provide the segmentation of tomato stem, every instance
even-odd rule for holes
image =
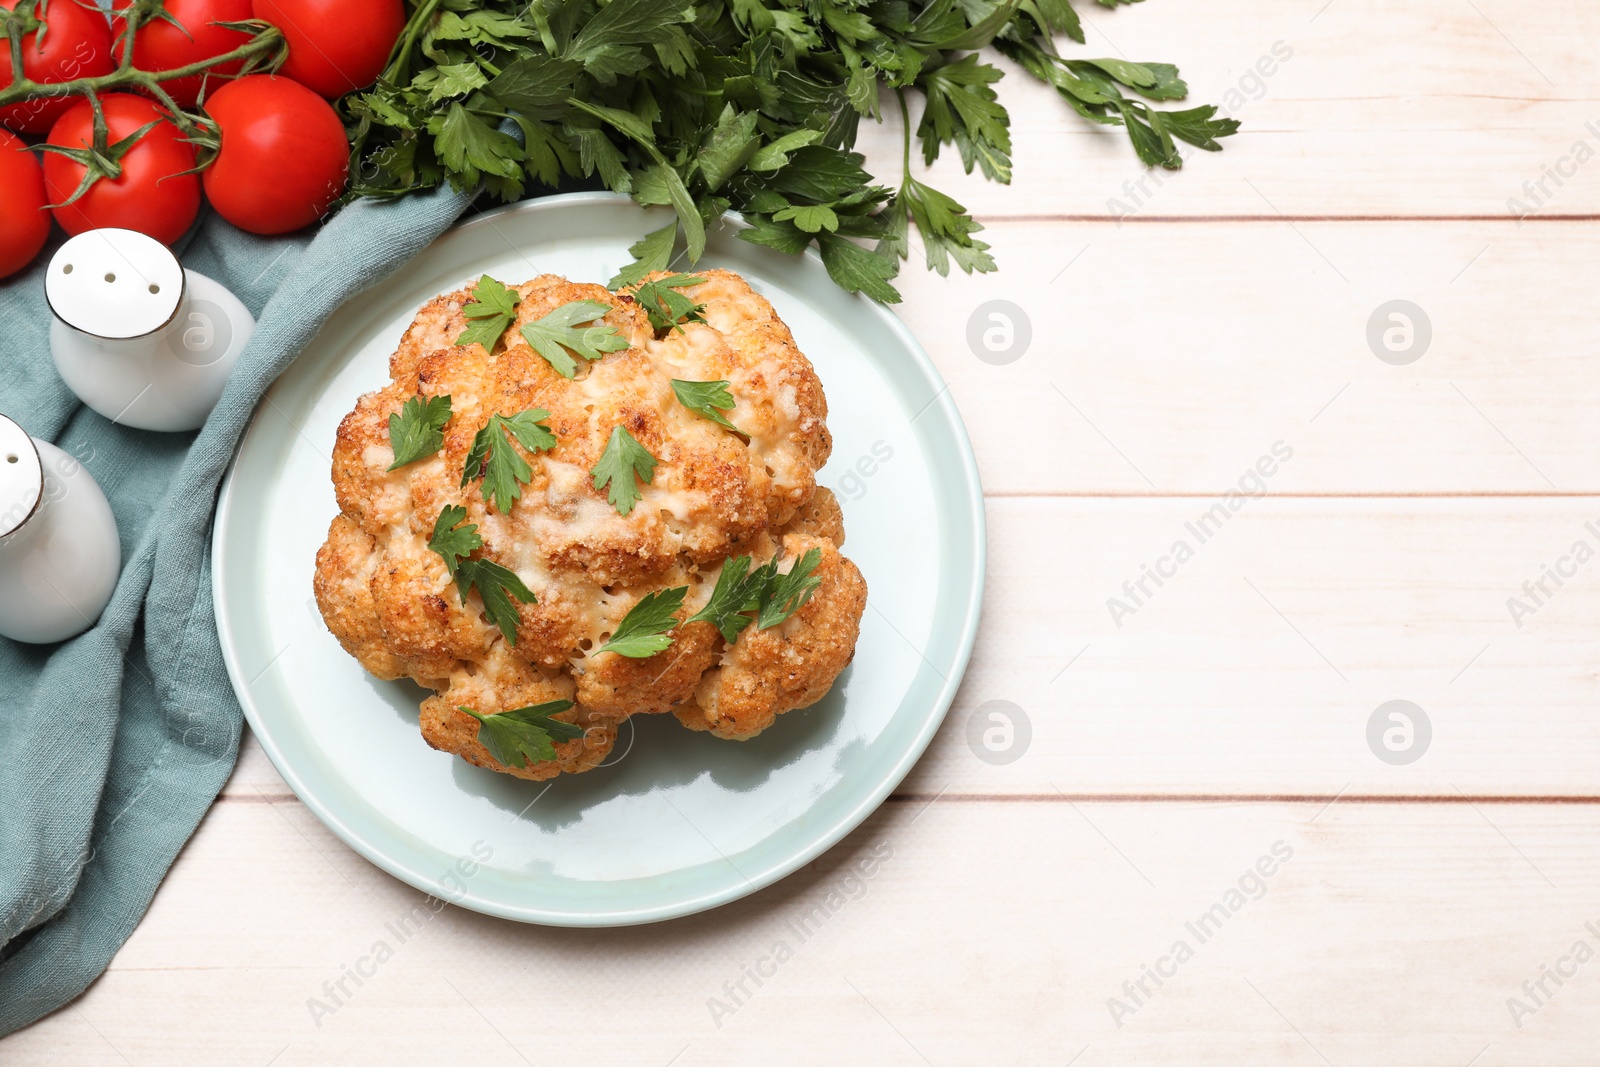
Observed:
[[[135,34],[139,26],[146,20],[142,17],[147,7],[142,1],[132,5],[123,13],[124,27],[121,35],[122,53],[118,69],[128,70],[133,68]]]
[[[13,73],[22,71],[24,60],[22,38],[39,27],[40,23],[34,16],[35,0],[20,0],[12,10],[0,13],[0,23],[3,23],[8,41]]]
[[[253,39],[229,52],[168,70],[149,72],[132,66],[131,40],[140,16],[132,15],[128,20],[122,67],[108,74],[54,83],[40,83],[20,75],[22,68],[20,56],[23,32],[19,20],[7,19],[5,24],[13,56],[13,81],[0,90],[0,108],[31,99],[79,96],[127,90],[143,90],[172,111],[174,121],[187,133],[197,129],[197,124],[178,107],[160,83],[203,73],[222,64],[238,61],[265,60],[259,65],[270,67],[278,60],[285,46],[283,33],[275,27],[263,23]]]

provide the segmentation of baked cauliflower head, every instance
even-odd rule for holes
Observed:
[[[814,370],[768,302],[735,274],[711,269],[692,276],[655,274],[621,294],[548,274],[508,289],[489,278],[425,304],[390,359],[391,384],[362,398],[338,429],[332,472],[340,510],[317,557],[314,592],[325,621],[345,649],[380,679],[410,678],[435,693],[421,704],[420,725],[426,742],[476,765],[534,780],[589,769],[603,761],[628,715],[672,712],[685,726],[731,739],[749,739],[785,712],[819,701],[853,656],[867,591],[861,573],[839,550],[845,535],[838,503],[814,478],[831,451],[825,396]]]

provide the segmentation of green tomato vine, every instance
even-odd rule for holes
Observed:
[[[201,74],[226,63],[243,62],[239,75],[271,71],[280,65],[287,48],[281,30],[259,19],[217,25],[250,34],[252,39],[225,53],[168,70],[147,71],[134,66],[133,43],[139,28],[160,18],[178,24],[165,10],[163,0],[136,0],[126,8],[108,13],[118,26],[112,47],[117,56],[117,67],[109,73],[54,82],[37,82],[24,75],[24,39],[27,35],[47,33],[47,3],[71,0],[20,0],[12,10],[0,10],[0,25],[10,53],[13,81],[0,89],[0,108],[41,99],[76,97],[88,98],[95,108],[96,136],[104,137],[104,121],[97,102],[99,95],[112,92],[137,92],[156,100],[188,138],[202,146],[213,144],[199,117],[180,108],[162,86],[163,82]]]

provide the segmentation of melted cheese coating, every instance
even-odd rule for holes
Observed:
[[[332,473],[341,510],[317,559],[316,594],[324,619],[349,652],[381,678],[409,677],[440,694],[423,704],[422,729],[430,744],[492,769],[534,778],[594,767],[609,749],[616,723],[632,714],[674,711],[685,724],[732,738],[753,736],[778,714],[820,700],[853,653],[866,591],[858,570],[837,551],[844,534],[837,504],[814,478],[831,451],[826,400],[814,370],[768,302],[732,272],[703,270],[704,283],[683,291],[703,306],[704,321],[656,332],[634,297],[548,275],[521,284],[517,315],[494,350],[454,344],[466,328],[467,289],[438,297],[422,308],[390,361],[391,384],[363,397],[339,427]],[[680,621],[703,605],[726,558],[749,553],[758,565],[782,550],[787,560],[813,546],[822,549],[821,588],[792,619],[766,632],[750,626],[730,648],[710,623],[678,624],[672,647],[646,660],[597,651],[643,595],[675,586],[690,586]],[[520,605],[514,644],[488,622],[475,592],[465,604],[428,539],[441,510],[461,506],[485,543],[478,555],[511,568],[537,597]],[[532,470],[521,496],[505,515],[489,507],[476,480],[463,487],[461,473],[474,438],[493,414],[507,415],[542,407],[557,446],[534,454],[505,438],[494,445],[517,449]],[[552,699],[576,700],[568,718],[587,727],[584,738],[559,745],[557,760],[520,769],[500,766],[476,740],[476,721],[454,709],[463,703],[485,714]],[[574,379],[563,378],[522,338],[519,327],[575,300],[596,300],[630,347],[578,365]],[[591,474],[616,426],[622,426],[658,460],[653,478],[628,516],[619,515]],[[418,396],[451,396],[452,412],[439,453],[392,472],[388,418]],[[730,382],[735,434],[678,403],[671,379]]]

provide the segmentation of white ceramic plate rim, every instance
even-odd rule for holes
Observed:
[[[739,899],[785,877],[837,844],[879,807],[919,760],[946,716],[969,662],[981,613],[987,554],[984,501],[975,455],[946,383],[908,328],[888,309],[859,294],[856,298],[884,321],[936,396],[929,406],[940,408],[961,462],[959,471],[948,471],[950,495],[965,497],[972,557],[964,614],[950,667],[913,740],[860,801],[815,833],[803,847],[757,871],[744,871],[739,884],[659,906],[591,914],[512,905],[470,893],[450,895],[452,903],[483,913],[518,921],[569,927],[606,927],[642,924],[694,914]],[[235,494],[234,472],[238,457],[259,417],[259,404],[224,478],[214,521],[212,545],[213,603],[221,646],[230,681],[250,727],[275,768],[298,797],[339,838],[373,864],[421,891],[443,898],[445,891],[439,879],[402,862],[356,831],[319,797],[284,755],[243,671],[225,581],[230,550],[225,538]],[[510,215],[560,210],[580,204],[633,203],[628,197],[603,191],[550,195],[483,212],[453,230],[493,229],[496,221]],[[813,249],[804,254],[821,269],[820,258]],[[735,212],[727,216],[737,227],[745,224]]]

